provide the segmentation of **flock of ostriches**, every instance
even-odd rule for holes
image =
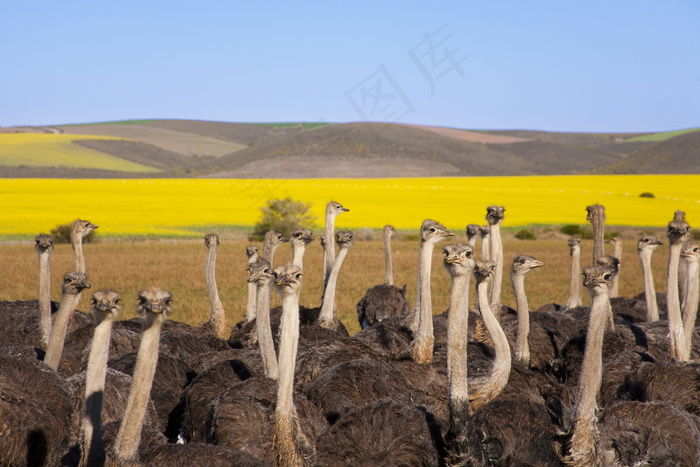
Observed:
[[[528,255],[518,255],[510,266],[504,264],[500,229],[505,208],[488,206],[485,225],[467,225],[467,244],[446,244],[443,265],[452,278],[448,311],[433,315],[430,275],[434,246],[454,235],[438,222],[426,219],[421,225],[415,305],[408,306],[404,289],[392,285],[390,226],[384,227],[386,283],[370,288],[357,305],[361,331],[351,337],[336,315],[336,280],[354,239],[351,231],[334,231],[335,217],[348,210],[335,201],[327,204],[324,237],[324,291],[320,308],[300,306],[304,250],[314,238],[310,230],[296,230],[289,240],[276,232],[268,232],[261,256],[255,246],[247,247],[249,292],[246,318],[232,327],[228,341],[219,337],[227,332],[214,278],[218,236],[207,234],[206,279],[211,301],[210,319],[199,328],[168,319],[172,297],[169,291],[151,287],[138,293],[138,319],[117,320],[123,303],[117,290],[96,290],[92,295],[91,314],[75,311],[81,295],[89,290],[81,239],[96,226],[85,220],[75,220],[71,237],[77,268],[64,276],[60,303],[50,301],[49,271],[52,237],[43,234],[35,237],[39,263],[39,300],[0,303],[0,465],[80,465],[247,466],[251,465],[386,466],[492,465],[505,466],[696,466],[700,465],[700,375],[697,319],[700,252],[681,211],[676,212],[666,231],[669,251],[665,293],[655,292],[650,259],[661,240],[645,234],[637,242],[645,292],[634,298],[617,297],[621,238],[613,238],[615,255],[604,255],[604,207],[596,204],[587,208],[594,234],[592,266],[581,269],[581,239],[570,237],[571,267],[570,295],[565,305],[548,304],[531,311],[525,293],[525,275],[544,264]],[[500,304],[502,277],[508,267],[516,300],[515,309]],[[273,267],[274,249],[290,240],[294,256],[290,264]],[[269,309],[272,290],[281,294],[282,306]],[[585,286],[591,298],[591,306],[582,306],[581,295]]]

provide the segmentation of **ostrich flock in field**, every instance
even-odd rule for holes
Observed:
[[[581,238],[568,238],[571,257],[570,294],[565,304],[548,304],[531,311],[525,292],[525,277],[544,263],[529,255],[517,255],[511,265],[504,264],[500,227],[506,210],[501,206],[488,206],[485,225],[469,224],[466,229],[467,242],[444,245],[444,266],[452,279],[448,311],[434,315],[431,297],[431,265],[435,246],[455,235],[433,219],[421,223],[414,305],[407,303],[406,288],[393,285],[391,249],[392,226],[384,227],[385,282],[370,288],[356,306],[361,331],[351,337],[336,313],[336,283],[354,239],[352,231],[335,231],[335,217],[349,210],[333,200],[326,207],[321,307],[307,308],[300,303],[305,248],[315,239],[311,230],[297,229],[289,239],[274,231],[267,232],[261,255],[257,246],[248,246],[248,302],[245,319],[231,327],[229,339],[216,283],[215,268],[219,240],[216,234],[207,234],[205,273],[211,308],[209,320],[198,327],[170,320],[172,293],[155,287],[139,292],[136,319],[118,320],[123,301],[116,290],[93,291],[90,314],[76,310],[81,294],[90,289],[81,242],[97,226],[83,220],[74,221],[71,236],[76,268],[63,277],[61,302],[51,302],[49,273],[52,238],[44,233],[35,237],[39,266],[39,300],[0,303],[0,465],[158,466],[483,466],[700,466],[700,327],[695,327],[699,294],[700,248],[690,236],[684,213],[677,210],[667,229],[669,251],[665,293],[655,292],[650,257],[663,241],[645,234],[637,242],[644,292],[634,298],[617,296],[622,238],[612,237],[613,255],[604,254],[605,210],[600,204],[586,208],[594,232],[592,265],[582,268]],[[516,308],[501,304],[502,278],[509,269]],[[274,251],[290,241],[294,258],[288,265],[274,265]],[[273,290],[281,295],[282,306],[270,309]],[[582,306],[583,286],[591,296],[591,306]]]

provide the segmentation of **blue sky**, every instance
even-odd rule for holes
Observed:
[[[292,121],[389,121],[479,129],[523,129],[620,132],[666,131],[700,126],[700,2],[694,0],[664,2],[628,1],[557,2],[553,1],[446,2],[372,1],[337,2],[131,1],[33,1],[5,0],[0,3],[0,36],[3,66],[0,75],[0,126],[58,124],[146,118],[173,118],[249,122]]]

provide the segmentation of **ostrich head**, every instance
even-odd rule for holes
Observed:
[[[388,225],[388,224],[383,227],[383,233],[388,236],[390,237],[394,234],[395,230],[395,229],[392,225]]]
[[[504,216],[505,208],[501,206],[492,205],[487,207],[486,210],[487,210],[486,219],[489,225],[494,225],[499,223],[503,221]]]
[[[443,248],[444,258],[444,266],[449,273],[454,276],[458,275],[471,274],[474,268],[475,264],[472,247],[468,245],[460,244],[452,244],[446,246]]]
[[[681,256],[685,261],[690,262],[697,262],[700,258],[700,247],[698,246],[698,242],[694,239],[688,239],[683,245],[681,252]]]
[[[116,318],[119,314],[121,312],[122,304],[121,298],[119,293],[110,289],[102,289],[94,293],[91,300],[91,309],[95,316],[98,322],[102,321],[107,315],[111,315]]]
[[[479,225],[475,224],[470,224],[466,226],[466,234],[468,238],[471,238],[475,236],[480,234],[481,227]]]
[[[596,265],[604,266],[608,268],[616,275],[619,271],[619,267],[621,263],[620,259],[617,258],[610,255],[604,255],[597,260]]]
[[[302,281],[302,269],[290,263],[286,265],[280,266],[274,269],[275,284],[281,295],[286,295],[295,293],[300,289]]]
[[[421,228],[421,243],[427,242],[435,244],[442,240],[446,238],[454,235],[451,231],[447,230],[444,226],[433,220],[427,219],[423,221]]]
[[[92,222],[85,220],[77,219],[72,223],[71,238],[83,238],[89,234],[93,230],[98,228],[100,226],[90,223]]]
[[[70,272],[65,274],[62,285],[62,290],[64,294],[77,295],[83,290],[92,286],[87,282],[87,275],[83,273],[75,272]]]
[[[496,263],[491,260],[484,261],[475,261],[474,273],[477,283],[477,285],[483,282],[489,282],[492,278],[496,268]]]
[[[643,235],[638,239],[637,247],[638,251],[647,250],[653,251],[657,249],[660,245],[664,244],[656,236],[650,235]]]
[[[596,221],[600,222],[604,222],[606,219],[605,210],[604,206],[598,204],[594,204],[596,205],[586,206],[587,214],[587,218],[586,216],[587,221],[592,223]]]
[[[573,254],[576,248],[580,249],[581,244],[581,240],[579,237],[575,236],[571,236],[568,240],[568,245],[570,249],[570,254]]]
[[[679,216],[679,212],[683,214],[682,219],[686,215],[680,211],[676,211],[674,218],[675,219],[668,224],[667,236],[671,245],[678,244],[682,243],[686,238],[688,234],[690,226],[683,220],[676,220],[682,216]]]
[[[40,234],[35,237],[35,249],[39,254],[47,252],[51,252],[53,249],[53,237],[47,234]]]
[[[253,257],[258,255],[259,250],[258,246],[254,245],[248,245],[246,248],[246,254],[249,259]]]
[[[615,246],[622,242],[622,237],[620,236],[614,236],[610,238],[606,240],[605,239],[605,243],[611,244]]]
[[[263,258],[259,258],[259,259],[249,265],[247,269],[248,275],[247,282],[251,283],[273,278],[273,272],[271,267],[268,261]]]
[[[210,233],[204,236],[204,243],[207,248],[214,247],[212,246],[217,246],[220,244],[218,235],[214,233]]]
[[[480,226],[479,234],[482,239],[483,239],[490,234],[490,225],[486,224]]]
[[[511,266],[511,276],[522,275],[526,275],[533,269],[544,266],[543,262],[538,260],[531,256],[527,255],[519,255],[515,257]]]
[[[584,278],[583,285],[589,289],[592,293],[599,294],[604,292],[607,293],[611,284],[611,282],[615,274],[614,270],[611,267],[602,265],[597,265],[593,266],[585,267],[583,274]]]
[[[326,210],[326,214],[335,216],[343,212],[348,212],[349,210],[336,201],[330,201],[327,205]]]
[[[312,231],[309,229],[300,228],[293,231],[291,235],[291,242],[298,246],[306,246],[312,242],[315,238]]]
[[[265,240],[263,240],[274,248],[276,248],[285,242],[289,242],[289,239],[285,237],[280,233],[273,230],[269,230],[265,235]]]
[[[144,316],[150,313],[155,314],[161,314],[167,317],[172,311],[171,305],[173,300],[171,292],[155,287],[143,290],[138,293],[138,303],[136,311],[139,316]]]
[[[348,248],[352,246],[354,242],[354,236],[352,232],[347,230],[343,230],[336,233],[336,241],[340,248]]]

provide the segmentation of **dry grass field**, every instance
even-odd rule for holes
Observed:
[[[125,305],[122,318],[127,319],[134,316],[136,294],[142,287],[157,286],[169,289],[175,297],[173,319],[195,324],[205,321],[209,308],[204,276],[205,248],[202,240],[162,240],[141,242],[111,241],[84,245],[89,280],[94,289],[111,288],[121,292]],[[570,259],[565,235],[556,234],[549,239],[528,241],[518,240],[506,232],[504,236],[505,261],[508,266],[516,254],[530,254],[545,262],[545,267],[530,274],[525,282],[531,309],[553,302],[564,303],[569,295]],[[358,330],[355,306],[367,288],[384,280],[384,258],[381,240],[358,241],[351,249],[339,277],[337,302],[340,318],[352,334]],[[244,317],[247,295],[245,246],[250,243],[245,238],[221,240],[216,271],[219,292],[226,311],[228,327]],[[0,245],[0,256],[4,272],[0,281],[0,298],[7,300],[36,299],[38,291],[38,261],[31,241]],[[664,229],[648,230],[630,228],[623,231],[624,242],[620,286],[620,295],[631,296],[642,292],[642,278],[636,251],[636,240],[642,232],[651,232],[663,238]],[[393,253],[395,285],[407,285],[409,303],[413,304],[417,271],[418,243],[411,235],[393,240]],[[317,240],[307,248],[301,303],[306,306],[320,306],[322,250]],[[435,313],[442,313],[448,307],[450,280],[442,265],[442,246],[448,243],[466,242],[463,229],[449,242],[443,242],[434,252],[432,276],[433,308]],[[73,269],[73,254],[69,245],[57,245],[52,257],[52,299],[60,300],[59,283],[64,273]],[[668,247],[663,245],[653,256],[657,291],[665,287],[665,271]],[[275,264],[291,260],[291,249],[287,243],[276,251]],[[510,283],[506,272],[503,289],[503,304],[514,306]],[[592,240],[583,240],[582,265],[589,265],[592,253]],[[90,293],[85,293],[79,309],[88,309]],[[279,298],[274,294],[272,306],[279,304]],[[588,297],[584,295],[584,304],[588,304]],[[481,248],[477,243],[477,258]]]

